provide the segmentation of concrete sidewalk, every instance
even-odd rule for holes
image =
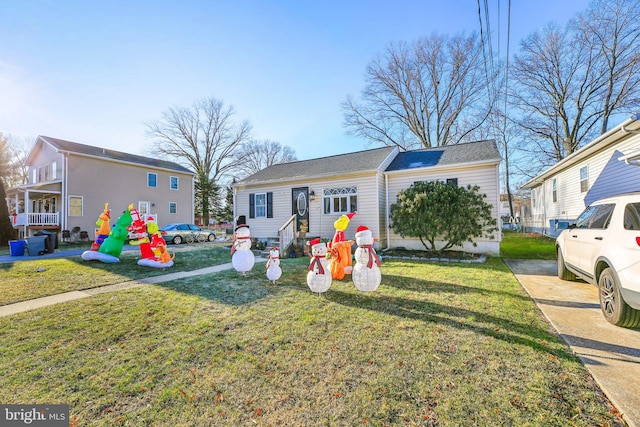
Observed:
[[[563,339],[583,362],[605,394],[621,413],[625,421],[632,427],[640,426],[640,347],[640,331],[617,327],[607,322],[600,311],[598,289],[594,286],[581,281],[577,282],[564,281],[557,278],[557,261],[523,260],[504,260],[520,283]]]
[[[57,304],[89,297],[100,294],[138,287],[150,284],[160,283],[198,275],[210,274],[233,268],[230,262],[225,264],[189,271],[176,272],[143,279],[129,281],[117,284],[98,287],[81,291],[73,291],[26,301],[2,306],[0,306],[0,317],[4,317],[23,312]],[[256,257],[255,263],[266,262],[266,258]]]

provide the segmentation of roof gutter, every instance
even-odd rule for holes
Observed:
[[[619,139],[624,136],[631,134],[640,133],[640,114],[629,118],[619,125],[604,133],[597,138],[578,150],[554,164],[543,172],[524,184],[519,188],[526,189],[530,189],[538,186],[546,179],[554,175],[566,167],[579,161],[597,151],[598,151],[611,142]]]
[[[132,165],[138,167],[148,168],[176,173],[182,173],[182,174],[195,176],[197,174],[195,172],[168,168],[159,166],[146,164],[137,162],[115,159],[109,157],[105,157],[97,156],[81,153],[74,151],[56,149],[58,150],[56,151],[62,154],[71,155],[105,161],[123,164]]]

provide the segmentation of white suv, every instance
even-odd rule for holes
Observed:
[[[556,240],[556,246],[558,269],[558,277],[564,280],[573,280],[577,277],[597,286],[599,290],[600,305],[605,318],[611,323],[620,326],[634,328],[640,327],[640,192],[601,199],[585,209],[572,226],[561,233]]]

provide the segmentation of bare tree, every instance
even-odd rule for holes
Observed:
[[[6,194],[5,181],[10,174],[11,164],[11,153],[8,141],[9,140],[0,133],[0,241],[0,245],[4,246],[8,245],[8,241],[15,238],[16,233],[12,226],[6,201]]]
[[[267,167],[277,164],[286,163],[297,160],[295,150],[287,146],[284,146],[277,142],[266,139],[262,141],[252,140],[242,144],[239,154],[242,156],[242,162],[239,167],[240,173],[237,177],[247,176],[257,172]]]
[[[209,224],[211,198],[217,194],[219,183],[224,176],[239,166],[242,159],[235,156],[237,148],[249,138],[251,124],[246,120],[237,125],[233,123],[234,110],[232,106],[225,107],[223,101],[213,98],[206,98],[196,101],[191,108],[174,107],[163,113],[162,119],[147,124],[147,134],[154,142],[156,152],[194,170],[196,174],[196,206],[201,207],[204,223]]]
[[[597,69],[594,53],[583,38],[579,37],[569,31],[551,24],[527,37],[521,44],[521,55],[516,55],[513,68],[513,77],[518,87],[512,91],[512,101],[524,113],[519,123],[529,134],[534,145],[534,151],[542,153],[543,162],[553,163],[574,152],[583,141],[591,139],[594,135],[594,129],[601,113],[598,103],[598,96],[602,89],[602,70]]]
[[[448,145],[467,140],[485,121],[493,103],[487,94],[488,84],[494,76],[486,77],[480,38],[475,33],[469,36],[459,34],[452,37],[435,34],[412,43],[402,43],[390,44],[385,53],[372,60],[366,71],[366,85],[358,102],[350,95],[342,104],[346,128],[349,133],[367,138],[373,143],[398,146],[405,149]]]
[[[564,158],[598,135],[607,131],[611,115],[634,112],[640,97],[640,27],[637,23],[640,16],[640,0],[594,0],[587,9],[563,28],[551,24],[532,34],[521,43],[520,55],[516,56],[513,76],[518,88],[513,91],[512,104],[524,113],[519,123],[527,132],[532,143],[531,151],[541,154],[542,166],[546,166]]]
[[[602,69],[603,86],[599,101],[602,111],[600,133],[605,133],[608,129],[611,114],[636,112],[637,106],[640,99],[640,27],[640,0],[594,0],[586,11],[580,13],[571,25],[577,35],[588,43],[589,48],[595,52],[594,58],[598,68]]]
[[[4,182],[7,188],[12,188],[27,183],[28,177],[28,168],[25,163],[29,145],[35,140],[35,137],[20,137],[10,134],[3,135],[0,131],[0,140],[2,140],[3,148],[2,147],[4,159],[2,161],[4,165]]]

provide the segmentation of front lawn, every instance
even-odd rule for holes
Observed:
[[[189,271],[220,264],[231,262],[230,251],[219,244],[201,243],[200,244],[176,246],[172,245],[168,246],[168,251],[175,256],[173,267],[166,269],[151,268],[137,265],[141,253],[136,250],[122,252],[119,263],[104,263],[97,261],[83,261],[80,256],[70,256],[62,258],[46,258],[35,260],[18,261],[10,263],[0,263],[0,305],[8,304],[71,291],[82,290],[180,271]]]
[[[500,247],[500,257],[514,259],[533,259],[556,260],[555,243],[555,239],[535,233],[524,233],[508,230],[503,230],[503,236]]]
[[[80,425],[115,426],[362,425],[397,425],[450,426],[473,425],[608,426],[624,424],[599,391],[586,369],[556,335],[500,258],[489,259],[486,264],[442,264],[387,260],[382,265],[383,281],[376,293],[361,293],[349,282],[335,282],[327,293],[320,296],[310,293],[305,281],[309,258],[282,260],[283,276],[276,286],[267,281],[260,263],[244,278],[233,270],[102,295],[0,319],[0,403],[69,403],[73,420]]]

